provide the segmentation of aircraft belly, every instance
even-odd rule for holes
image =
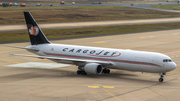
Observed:
[[[115,66],[112,68],[117,69],[131,71],[148,72],[157,73],[162,72],[162,67],[149,65],[136,64],[124,63],[115,63]]]

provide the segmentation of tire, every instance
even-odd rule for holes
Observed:
[[[110,73],[110,70],[108,69],[103,69],[103,73],[108,74]]]
[[[86,75],[88,74],[84,71],[81,71],[81,75]]]
[[[109,68],[107,71],[108,75],[110,72]]]
[[[106,71],[107,70],[103,69],[103,73],[106,73]]]
[[[81,71],[78,70],[77,73],[79,76],[81,73]]]
[[[163,82],[163,78],[159,78],[159,82]]]

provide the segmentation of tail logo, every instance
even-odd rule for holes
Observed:
[[[32,35],[37,36],[39,33],[39,28],[36,26],[33,27],[32,25],[31,28],[29,30],[30,35]]]

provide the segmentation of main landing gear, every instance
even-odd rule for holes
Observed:
[[[103,73],[108,74],[110,73],[110,70],[106,68],[104,70],[103,68]]]
[[[83,69],[83,67],[79,66],[78,69],[80,70],[77,70],[77,74],[80,75],[87,75],[87,74]]]
[[[78,71],[77,69],[77,74],[80,75],[87,75],[87,73],[81,69],[81,68],[80,66]],[[109,74],[110,72],[110,70],[106,68],[102,70],[104,71],[101,73]]]
[[[163,75],[167,74],[165,73],[159,73],[160,76],[159,81],[159,82],[163,82],[164,78],[163,80],[164,76]]]
[[[77,73],[78,75],[82,74],[80,75],[87,75],[87,73],[86,72],[82,70],[78,70]]]

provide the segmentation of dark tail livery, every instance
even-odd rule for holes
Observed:
[[[41,30],[34,19],[30,13],[31,12],[24,12],[24,14],[26,22],[29,35],[31,43],[31,45],[46,44],[44,43],[49,44],[50,44],[50,43]]]

